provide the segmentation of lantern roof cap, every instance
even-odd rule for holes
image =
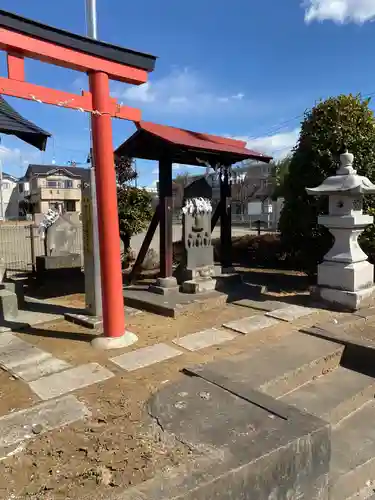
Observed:
[[[346,151],[340,155],[340,166],[335,175],[327,178],[318,186],[314,188],[306,188],[307,193],[314,196],[339,194],[350,196],[354,196],[360,194],[375,194],[375,185],[366,177],[357,175],[357,171],[353,168],[354,155]]]

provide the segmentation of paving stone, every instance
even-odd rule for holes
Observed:
[[[173,340],[174,343],[190,351],[194,351],[208,347],[226,342],[234,339],[236,335],[222,329],[211,328],[209,329],[187,335]]]
[[[72,367],[72,365],[60,359],[49,356],[44,359],[31,363],[29,362],[21,364],[9,370],[14,376],[27,382],[30,382],[51,374],[61,372],[68,369]]]
[[[55,398],[69,392],[92,385],[96,383],[104,381],[114,376],[114,374],[107,369],[96,363],[91,363],[75,367],[65,371],[40,378],[29,383],[31,390],[37,394],[41,399],[46,400]]]
[[[76,399],[72,394],[58,399],[44,403],[39,404],[29,409],[11,413],[0,418],[0,458],[4,458],[10,452],[8,448],[36,436],[32,429],[38,429],[38,434],[44,433],[51,430],[59,428],[90,416],[90,412],[84,404]]]
[[[50,353],[44,351],[35,346],[24,341],[11,333],[2,333],[0,336],[0,366],[15,376],[27,382],[34,380],[49,374],[62,371],[71,367],[69,363],[53,357]]]
[[[11,330],[17,330],[22,328],[29,327],[57,321],[61,320],[64,316],[60,314],[54,314],[35,311],[27,310],[19,310],[16,318],[11,321],[6,321],[0,325],[0,332]]]
[[[2,334],[2,340],[7,342],[1,346],[1,339],[0,342],[0,365],[7,370],[22,364],[26,361],[30,364],[39,362],[51,356],[50,354],[22,340],[15,336],[10,334],[6,340],[3,336],[7,334]]]
[[[237,301],[233,302],[234,305],[238,305],[243,307],[247,307],[252,309],[264,311],[272,311],[283,307],[287,307],[287,305],[277,301],[265,300],[242,299]]]
[[[263,315],[257,315],[253,316],[247,317],[238,320],[223,324],[224,327],[232,330],[242,334],[247,334],[259,330],[274,326],[280,323],[276,319],[270,318]]]
[[[166,344],[161,343],[132,351],[110,359],[111,361],[126,371],[133,371],[171,358],[181,354],[182,352]]]
[[[301,317],[309,315],[317,311],[314,309],[296,305],[291,305],[286,307],[267,312],[266,315],[267,316],[285,321],[292,321]]]

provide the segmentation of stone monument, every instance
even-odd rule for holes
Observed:
[[[215,289],[216,280],[211,277],[214,275],[214,261],[213,248],[211,242],[211,237],[212,189],[204,177],[193,182],[185,188],[184,193],[182,229],[183,249],[184,248],[181,273],[182,275],[182,291],[186,293],[195,293],[211,291]]]
[[[72,223],[67,214],[59,214],[50,209],[40,225],[41,235],[44,241],[45,255],[36,257],[36,266],[37,272],[40,272],[63,269],[74,269],[81,268],[81,258],[80,254],[73,251],[77,230],[77,226]]]
[[[314,293],[321,299],[336,306],[353,311],[357,310],[371,299],[374,293],[374,272],[373,265],[368,262],[367,257],[358,244],[358,238],[365,228],[373,222],[373,217],[363,214],[363,195],[375,193],[375,186],[368,178],[358,175],[352,167],[354,156],[347,151],[340,156],[341,165],[334,176],[329,177],[318,187],[305,189],[309,195],[320,196],[329,196],[329,214],[319,216],[318,222],[329,229],[335,240],[331,250],[324,256],[324,260],[318,267],[318,278],[317,287]]]

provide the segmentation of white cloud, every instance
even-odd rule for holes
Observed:
[[[315,21],[322,21],[329,20],[339,24],[343,24],[349,22],[353,22],[358,24],[362,24],[375,19],[375,0],[306,0],[303,4],[305,11],[305,22],[308,23]]]
[[[245,96],[241,91],[232,95],[217,95],[204,80],[196,73],[188,69],[181,70],[173,70],[170,74],[163,78],[152,80],[140,86],[132,86],[125,87],[120,84],[115,84],[112,88],[112,95],[121,101],[132,103],[146,104],[150,107],[165,112],[188,112],[195,111],[204,112],[215,109],[222,104],[227,106],[230,102],[233,106],[242,106],[239,102],[244,100]]]
[[[18,148],[8,148],[0,144],[0,160],[2,164],[3,171],[9,173],[8,170],[12,170],[15,167],[22,167],[22,172],[26,166],[27,167],[29,163],[38,162],[40,161],[40,152],[38,151],[23,152]]]
[[[294,130],[273,135],[257,137],[240,136],[235,137],[235,139],[246,141],[247,147],[261,153],[268,154],[276,159],[282,158],[288,155],[296,144],[301,130],[297,128]]]
[[[180,164],[175,163],[173,164],[172,165],[172,170],[180,172],[180,171],[184,171],[192,169],[198,169],[196,168],[202,169],[202,167],[194,165],[190,165]],[[151,173],[154,175],[158,175],[159,173],[159,167],[157,167],[153,169]]]

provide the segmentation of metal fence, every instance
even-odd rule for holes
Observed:
[[[28,223],[24,224],[4,224],[0,225],[0,257],[2,264],[6,267],[8,274],[31,271],[35,265],[36,257],[40,255],[44,255],[44,243],[40,236],[38,227],[33,224]],[[73,245],[72,252],[83,254],[82,235],[82,226],[77,226],[76,236]]]

